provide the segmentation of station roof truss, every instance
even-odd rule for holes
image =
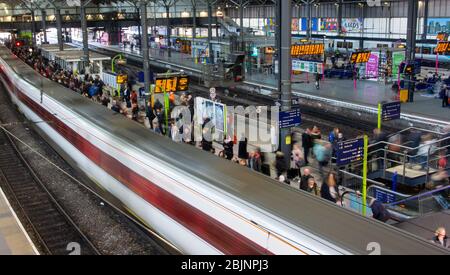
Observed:
[[[181,2],[193,5],[205,5],[209,4],[226,8],[235,7],[258,6],[272,6],[276,4],[276,0],[143,0],[149,3],[157,3],[163,6],[172,6]],[[29,9],[33,7],[35,9],[56,8],[64,8],[73,7],[82,0],[36,0],[32,1],[28,0],[0,0],[0,4],[4,4],[12,8],[22,8]],[[317,5],[333,3],[337,5],[342,4],[352,4],[367,5],[367,0],[292,0],[294,5],[301,5],[310,4]],[[113,7],[121,5],[128,4],[131,6],[137,6],[142,0],[83,0],[89,2],[89,6],[96,6],[100,5]],[[396,1],[394,0],[383,1],[384,3]]]

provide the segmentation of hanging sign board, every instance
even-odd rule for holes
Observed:
[[[358,52],[352,53],[351,59],[351,63],[354,64],[366,63],[369,62],[371,56],[371,52],[369,51],[365,51],[363,52]]]
[[[340,166],[344,166],[357,161],[362,161],[364,156],[364,138],[360,138],[362,139],[357,139],[345,141],[338,143],[338,147],[336,157],[337,155],[337,165]]]
[[[324,53],[324,44],[305,44],[301,45],[292,45],[291,51],[291,55],[294,57],[302,56],[307,55],[320,55]]]
[[[117,84],[126,84],[128,81],[128,75],[120,74],[118,75],[117,76]]]
[[[387,103],[382,105],[382,117],[383,121],[387,121],[396,120],[401,118],[401,103],[399,102],[390,102],[392,103]]]
[[[155,93],[170,92],[180,92],[187,91],[189,88],[189,78],[190,77],[182,75],[184,76],[157,76],[155,82]]]

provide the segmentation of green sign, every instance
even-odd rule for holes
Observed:
[[[397,76],[398,74],[399,67],[401,63],[405,60],[405,52],[401,51],[403,52],[393,52],[392,57],[392,66],[393,66],[392,70],[392,74],[393,76]]]

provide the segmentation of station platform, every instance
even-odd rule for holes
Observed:
[[[37,255],[39,254],[36,248],[12,209],[5,195],[0,188],[0,255]]]
[[[392,91],[391,84],[386,85],[377,81],[365,80],[359,80],[355,88],[352,80],[340,79],[333,79],[325,78],[320,84],[320,89],[316,89],[314,82],[313,75],[308,76],[304,74],[296,77],[292,86],[294,95],[302,98],[326,102],[346,108],[358,110],[365,110],[372,113],[377,113],[378,102],[398,100],[398,93]],[[402,114],[409,118],[421,120],[438,125],[446,125],[450,124],[450,108],[442,108],[442,101],[426,93],[416,92],[413,103],[406,103],[402,105]],[[168,68],[181,69],[201,74],[203,73],[203,64],[194,62],[194,59],[189,55],[173,51],[172,57],[168,58],[166,50],[154,49],[149,49],[151,60],[157,61]],[[263,73],[247,73],[244,84],[259,90],[265,94],[276,92],[276,75]],[[141,53],[139,49],[134,48],[109,45],[94,42],[90,42],[89,45],[94,47],[141,58]],[[80,45],[78,40],[77,45]]]

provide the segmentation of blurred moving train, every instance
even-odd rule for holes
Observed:
[[[6,47],[0,46],[0,79],[13,101],[30,121],[35,121],[34,127],[67,161],[83,172],[98,185],[121,201],[133,214],[185,254],[232,254],[236,255],[281,254],[449,254],[446,250],[408,233],[352,212],[308,193],[291,188],[263,175],[251,171],[189,145],[175,143],[170,139],[158,135],[122,116],[115,116],[112,111],[42,76],[14,55]]]

